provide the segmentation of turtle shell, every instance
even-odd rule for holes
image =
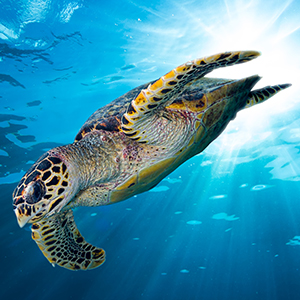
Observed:
[[[117,131],[121,131],[121,119],[122,115],[126,112],[129,105],[132,100],[139,94],[141,90],[146,88],[151,82],[142,85],[131,90],[125,94],[119,97],[110,103],[101,108],[94,112],[84,124],[76,136],[75,141],[76,142],[80,140],[88,133],[95,130]]]

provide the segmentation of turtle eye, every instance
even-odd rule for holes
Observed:
[[[44,183],[39,180],[29,184],[25,191],[25,199],[28,204],[33,204],[39,202],[44,196],[46,192],[46,189]]]

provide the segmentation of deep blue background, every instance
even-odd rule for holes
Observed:
[[[300,177],[299,82],[299,4],[295,1],[163,1],[0,1],[0,184],[1,206],[0,229],[0,299],[195,299],[300,299],[300,241],[299,181]],[[267,103],[240,114],[224,134],[200,155],[185,163],[152,191],[134,197],[121,203],[105,207],[76,209],[75,218],[81,232],[88,241],[105,249],[107,253],[107,261],[99,268],[86,272],[74,272],[50,265],[31,238],[29,226],[20,230],[13,213],[11,194],[17,183],[29,167],[44,151],[59,145],[71,143],[82,124],[95,110],[138,85],[157,78],[187,60],[223,51],[253,49],[262,51],[263,57],[248,64],[224,70],[218,76],[237,78],[258,73],[263,76],[262,85],[292,82],[294,86]],[[227,220],[216,218],[227,215]]]

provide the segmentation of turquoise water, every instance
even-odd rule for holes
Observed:
[[[298,1],[102,1],[0,1],[0,183],[2,210],[0,221],[1,246],[0,299],[261,299],[300,299],[300,214],[299,203],[300,157],[299,84],[300,6]],[[258,49],[263,55],[255,61],[213,72],[211,76],[237,78],[258,74],[264,77],[257,86],[292,82],[292,86],[265,103],[239,113],[223,134],[202,153],[182,165],[152,190],[117,204],[105,207],[75,209],[75,221],[86,240],[107,250],[107,260],[100,268],[85,272],[72,272],[49,264],[31,238],[29,227],[19,228],[13,212],[11,195],[19,180],[34,161],[48,149],[72,142],[81,126],[94,111],[136,86],[155,79],[188,60],[224,51]]]

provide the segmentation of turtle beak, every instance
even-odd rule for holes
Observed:
[[[24,212],[27,212],[23,209],[22,204],[21,206],[15,209],[14,211],[16,215],[18,223],[21,228],[25,226],[32,217],[31,215],[28,215]]]

